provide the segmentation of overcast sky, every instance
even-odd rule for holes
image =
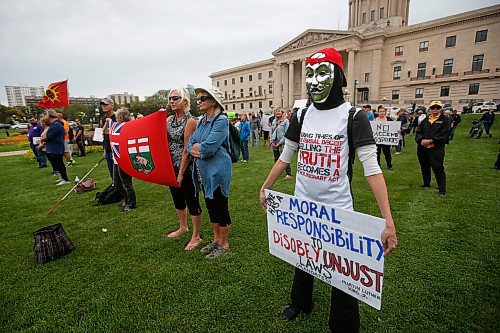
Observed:
[[[318,0],[311,2],[288,0],[258,0],[248,1],[226,0],[193,0],[189,1],[131,0],[0,0],[0,103],[7,105],[4,85],[27,84],[31,86],[47,86],[50,82],[69,79],[70,94],[74,97],[103,96],[126,91],[142,98],[162,89],[191,84],[196,86],[211,84],[208,76],[213,72],[253,62],[271,58],[273,51],[308,29],[346,29],[348,20],[348,0]],[[409,24],[418,23],[466,11],[497,4],[499,0],[411,0]]]

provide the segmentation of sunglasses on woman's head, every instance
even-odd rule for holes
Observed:
[[[179,96],[172,96],[168,97],[168,100],[171,101],[177,101],[181,99],[181,97]]]
[[[199,96],[201,97],[197,97],[196,100],[199,101],[204,102],[204,101],[212,99],[212,97],[210,96]]]

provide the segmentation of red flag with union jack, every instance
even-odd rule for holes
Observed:
[[[36,105],[45,108],[69,107],[69,98],[67,84],[67,80],[64,81],[56,82],[50,84],[46,90],[44,95],[42,99]]]
[[[110,141],[114,159],[125,172],[131,176],[145,181],[164,185],[178,187],[177,181],[170,155],[169,145],[166,130],[166,112],[156,112],[149,115],[133,121],[123,123],[111,122],[110,129]]]

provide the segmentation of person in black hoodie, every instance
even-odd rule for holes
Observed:
[[[431,179],[431,168],[434,173],[438,187],[440,197],[446,197],[446,176],[444,167],[445,145],[447,144],[450,131],[450,124],[448,119],[442,113],[442,103],[439,101],[434,101],[429,105],[430,113],[418,126],[415,138],[417,145],[417,156],[420,164],[423,181],[422,187],[430,187]]]
[[[353,110],[349,102],[344,101],[342,89],[346,84],[343,68],[342,55],[334,48],[326,48],[316,52],[306,59],[306,68],[305,83],[312,102],[306,109],[295,111],[285,135],[285,145],[282,152],[261,188],[259,199],[263,209],[267,208],[265,190],[270,189],[291,162],[294,155],[294,151],[298,149],[295,196],[328,205],[352,211],[354,207],[351,189],[352,165],[355,150],[363,167],[365,177],[373,192],[381,213],[387,222],[381,236],[385,256],[397,247],[396,231],[390,208],[385,181],[376,158],[376,148],[370,123],[365,112]],[[360,322],[358,303],[356,298],[336,287],[332,287],[329,324],[331,332],[359,332]],[[313,308],[313,297],[314,278],[311,271],[304,266],[297,266],[295,272],[291,292],[291,302],[282,313],[283,320],[294,320],[301,313],[310,313]],[[311,147],[305,138],[333,138],[329,140],[323,140]],[[327,156],[337,162],[321,165],[319,156]],[[331,175],[331,177],[321,177],[320,173]],[[319,158],[309,159],[305,156],[314,156]],[[336,149],[338,153],[332,153]]]

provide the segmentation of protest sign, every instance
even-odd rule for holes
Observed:
[[[38,145],[40,143],[41,139],[41,137],[33,137],[32,140],[33,140],[33,144]]]
[[[401,136],[400,137],[400,133],[401,121],[372,121],[370,123],[372,128],[373,136],[375,140],[376,144],[389,145],[394,145],[394,146],[398,145],[399,140]]]
[[[228,118],[236,118],[236,112],[228,112],[226,113]]]
[[[92,140],[96,142],[103,142],[104,138],[103,137],[103,132],[102,128],[95,128],[94,131],[93,139]]]
[[[271,117],[271,115],[268,115],[264,114],[262,118],[262,129],[265,131],[271,131],[271,126],[269,124],[269,120]]]
[[[380,218],[341,209],[335,209],[330,206],[266,189],[268,232],[269,247],[270,253],[298,268],[364,302],[375,308],[380,310],[381,306],[384,271],[383,247],[380,238],[385,226],[385,220]]]

